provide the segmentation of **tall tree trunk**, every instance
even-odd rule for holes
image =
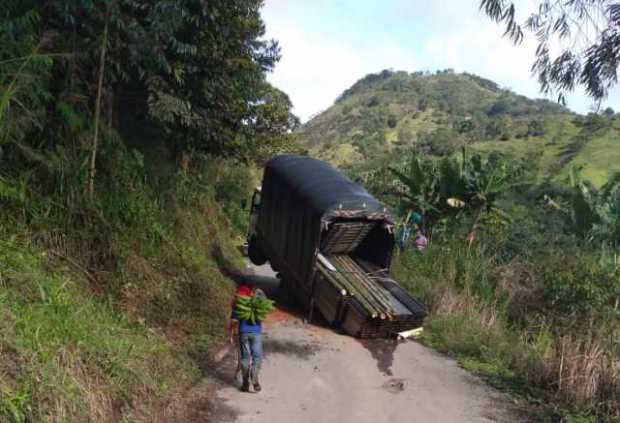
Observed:
[[[94,136],[91,151],[90,163],[88,179],[88,194],[91,201],[94,199],[94,187],[96,168],[96,159],[98,147],[99,128],[101,109],[101,101],[103,89],[103,83],[105,67],[105,59],[107,47],[108,32],[108,28],[110,13],[110,7],[108,6],[106,13],[103,36],[100,55],[98,74],[98,79],[97,94],[95,106]]]

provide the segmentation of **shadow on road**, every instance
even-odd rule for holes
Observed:
[[[394,360],[394,355],[398,346],[405,341],[400,341],[396,339],[359,339],[360,344],[369,351],[377,363],[377,366],[380,371],[387,376],[393,376],[392,368],[391,370]]]
[[[224,357],[218,362],[210,358],[201,363],[200,367],[203,375],[217,381],[221,384],[227,386],[238,386],[239,382],[237,379],[237,374],[236,370],[237,368],[236,345],[230,345]]]

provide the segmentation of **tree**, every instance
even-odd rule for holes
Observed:
[[[467,117],[467,118],[459,120],[460,121],[455,122],[454,126],[459,134],[464,134],[469,133],[474,130],[475,126],[473,121],[471,117]]]
[[[289,97],[267,84],[266,75],[280,58],[277,42],[264,38],[265,28],[260,15],[262,0],[52,0],[44,2],[29,0],[8,0],[0,19],[0,139],[7,169],[16,174],[28,169],[28,177],[44,185],[46,191],[58,189],[74,202],[86,191],[90,198],[116,169],[117,163],[109,159],[114,142],[125,139],[142,148],[165,143],[182,165],[189,151],[260,161],[278,152],[296,148],[296,137],[290,133],[298,124]]]
[[[265,82],[263,88],[259,94],[260,100],[250,105],[247,121],[239,135],[244,140],[239,147],[240,157],[248,161],[254,160],[258,162],[264,162],[278,153],[284,152],[299,152],[301,147],[301,141],[297,135],[292,132],[300,126],[299,118],[291,112],[292,104],[287,94]]]
[[[399,183],[395,185],[397,191],[401,201],[400,207],[402,212],[406,212],[410,210],[419,212],[426,222],[429,217],[435,215],[439,211],[438,206],[440,201],[439,188],[439,180],[437,168],[433,162],[429,160],[423,160],[417,153],[412,153],[407,166],[402,169],[391,167],[387,168],[397,179]]]
[[[40,37],[38,31],[40,15],[33,7],[32,1],[11,0],[3,3],[3,13],[0,19],[0,37],[3,41],[0,47],[0,145],[21,139],[34,129],[42,126],[45,119],[45,112],[44,108],[45,100],[50,94],[47,86],[49,81],[49,71],[51,67],[51,58],[41,52],[49,41],[49,37]]]
[[[485,138],[490,139],[495,139],[499,138],[500,140],[505,141],[511,138],[511,134],[512,120],[507,116],[502,116],[492,119],[488,120],[485,129]]]
[[[488,117],[495,117],[510,113],[510,100],[508,95],[503,95],[492,104],[487,113]]]
[[[486,160],[477,154],[471,155],[464,148],[460,157],[446,157],[437,163],[431,160],[423,160],[418,154],[413,153],[407,165],[402,169],[391,167],[387,169],[397,178],[398,184],[389,184],[397,189],[397,193],[401,198],[401,212],[414,211],[421,214],[427,230],[434,223],[443,219],[458,219],[465,215],[471,216],[471,224],[467,234],[467,241],[470,246],[475,242],[476,236],[485,219],[492,217],[500,221],[506,221],[507,217],[497,204],[500,196],[513,186],[518,172],[503,160]]]
[[[620,246],[620,173],[613,174],[605,185],[599,191],[589,183],[583,180],[575,168],[570,168],[570,180],[573,190],[571,201],[572,210],[571,215],[572,226],[576,233],[587,240],[596,242],[618,254]]]
[[[396,127],[398,123],[398,121],[395,115],[391,114],[390,114],[387,119],[387,123],[388,127],[392,129]]]
[[[527,132],[527,136],[534,137],[539,137],[544,136],[546,131],[545,130],[544,123],[539,120],[535,119],[528,122]]]
[[[451,128],[442,126],[429,133],[421,134],[419,139],[418,148],[436,156],[446,156],[453,153],[455,151],[461,146],[463,142],[457,131]]]
[[[593,99],[600,101],[606,97],[610,88],[617,83],[617,71],[620,60],[620,3],[614,0],[540,0],[536,11],[522,24],[516,22],[516,8],[513,2],[505,0],[481,0],[480,7],[490,18],[506,27],[505,35],[516,43],[520,43],[524,36],[524,29],[536,35],[538,42],[538,46],[532,71],[538,78],[543,93],[557,93],[559,101],[563,103],[565,94],[579,85],[584,87],[586,91]],[[557,45],[561,47],[556,54],[553,48]],[[593,33],[595,38],[590,38]]]
[[[415,141],[415,133],[410,126],[405,124],[400,126],[398,130],[396,144],[400,146],[405,146],[412,145]]]
[[[94,188],[96,168],[96,160],[98,143],[98,139],[101,107],[101,102],[103,87],[103,83],[105,71],[105,62],[108,41],[109,23],[112,5],[108,5],[107,7],[103,33],[100,50],[100,55],[98,67],[98,75],[97,90],[95,102],[94,127],[94,133],[90,156],[90,160],[88,182],[88,191],[89,199],[92,201],[94,197]]]
[[[252,124],[251,116],[256,104],[262,101],[261,95],[265,94],[265,73],[271,70],[280,57],[278,43],[264,38],[265,28],[260,16],[261,0],[203,0],[171,1],[163,0],[91,1],[70,2],[66,0],[52,0],[43,9],[42,27],[59,34],[59,47],[71,51],[77,65],[79,82],[93,93],[95,69],[98,63],[102,32],[109,15],[110,31],[106,57],[106,73],[104,81],[104,103],[116,109],[120,119],[129,116],[148,116],[150,126],[156,125],[165,133],[169,143],[177,152],[196,150],[219,154],[238,154],[238,134]],[[74,63],[63,63],[65,73],[70,68]],[[117,122],[106,122],[115,127]],[[80,85],[72,84],[73,90]]]

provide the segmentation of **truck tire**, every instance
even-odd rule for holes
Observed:
[[[290,278],[281,273],[278,273],[277,277],[280,281],[279,286],[279,293],[286,303],[291,304],[295,304],[295,298],[292,285],[292,282]]]
[[[254,265],[259,266],[264,265],[268,260],[266,256],[262,250],[256,238],[252,237],[249,242],[248,247],[248,256],[250,260]]]

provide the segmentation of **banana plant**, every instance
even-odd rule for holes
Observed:
[[[598,201],[598,194],[596,190],[591,184],[586,181],[582,180],[581,176],[575,167],[571,167],[569,173],[569,177],[573,192],[571,198],[571,207],[572,209],[571,218],[574,229],[581,237],[588,238],[594,225],[598,222],[599,218],[596,212],[596,204]]]
[[[468,244],[473,245],[477,231],[485,219],[493,217],[495,221],[507,222],[508,217],[498,206],[497,201],[502,194],[515,185],[515,169],[504,162],[493,162],[483,159],[479,154],[471,155],[464,149],[459,157],[448,157],[437,163],[431,160],[423,160],[414,152],[404,170],[389,168],[401,184],[401,205],[404,210],[413,210],[421,212],[425,221],[451,217],[457,219],[466,213],[472,215],[472,224],[467,236]]]
[[[593,225],[592,234],[594,238],[604,240],[611,244],[616,246],[620,245],[620,173],[616,173],[612,177],[601,189],[598,203],[595,210],[599,220]]]
[[[440,178],[439,185],[442,210],[443,215],[452,215],[457,218],[466,213],[472,216],[472,223],[466,239],[470,246],[474,243],[478,229],[482,226],[484,222],[491,221],[504,224],[509,220],[508,215],[499,208],[497,201],[501,195],[515,185],[516,171],[514,167],[503,161],[490,161],[477,154],[471,155],[467,149],[463,148],[459,157],[452,157],[443,159],[440,164]]]
[[[618,264],[618,254],[620,247],[620,172],[613,174],[605,185],[598,190],[586,181],[583,181],[575,168],[571,168],[569,176],[573,188],[571,217],[574,230],[587,241],[601,243],[601,258],[602,262]]]
[[[516,176],[516,170],[505,161],[494,163],[484,159],[479,155],[469,156],[464,148],[462,155],[462,179],[466,198],[465,202],[471,210],[474,217],[466,240],[470,246],[474,243],[477,231],[485,218],[491,217],[504,222],[508,220],[508,216],[499,208],[497,201],[500,196],[519,183],[515,182]]]
[[[427,221],[429,217],[436,215],[441,210],[440,202],[441,198],[439,188],[439,174],[436,165],[431,160],[422,161],[417,153],[413,153],[404,169],[400,169],[392,167],[387,169],[398,179],[397,191],[400,195],[400,204],[401,210],[411,210],[419,212],[423,217],[423,222]]]

